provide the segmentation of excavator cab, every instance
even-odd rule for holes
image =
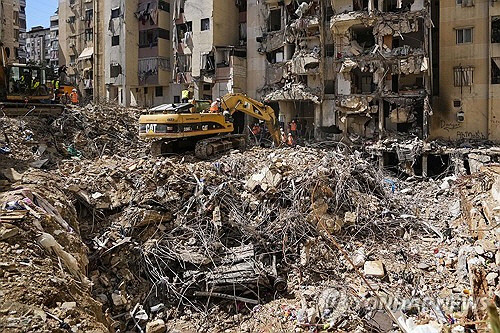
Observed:
[[[42,67],[32,66],[21,64],[13,64],[13,65],[8,66],[7,78],[6,76],[8,86],[7,99],[9,101],[49,101],[52,97],[52,91],[47,85],[47,69]]]

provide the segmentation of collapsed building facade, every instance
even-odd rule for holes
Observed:
[[[371,142],[394,136],[418,137],[425,140],[428,136],[428,123],[432,108],[429,98],[432,93],[431,70],[431,19],[428,4],[423,1],[354,1],[350,0],[320,1],[277,1],[270,0],[263,2],[249,1],[248,60],[255,67],[248,70],[248,92],[265,100],[279,111],[281,121],[284,126],[294,119],[302,123],[304,135],[318,138],[329,138],[357,143]],[[392,150],[384,146],[378,153],[382,164],[387,158],[384,154]]]

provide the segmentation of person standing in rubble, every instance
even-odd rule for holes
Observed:
[[[72,104],[75,105],[77,105],[79,103],[79,99],[77,90],[75,89],[73,89],[70,95],[70,99]]]
[[[297,122],[294,120],[292,120],[292,121],[289,125],[291,136],[292,134],[293,138],[296,138],[297,136]]]
[[[295,141],[293,136],[291,132],[290,134],[289,132],[287,140],[287,145],[291,147],[294,147],[295,145]]]

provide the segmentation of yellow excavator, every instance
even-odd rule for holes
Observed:
[[[0,115],[14,116],[33,115],[57,115],[63,112],[65,106],[58,104],[52,104],[53,94],[53,90],[50,86],[48,75],[48,68],[37,66],[24,64],[8,63],[8,56],[10,51],[0,43]]]
[[[201,111],[197,103],[167,104],[151,109],[153,114],[142,115],[139,120],[139,137],[145,139],[154,139],[151,148],[153,155],[162,155],[168,153],[176,153],[183,149],[194,149],[195,154],[198,158],[205,159],[232,149],[243,148],[246,143],[245,136],[241,134],[232,134],[234,128],[231,120],[234,113],[239,111],[265,122],[275,146],[281,145],[281,138],[279,124],[275,112],[271,107],[239,93],[231,93],[220,98],[220,105],[219,112],[209,112],[205,109]]]

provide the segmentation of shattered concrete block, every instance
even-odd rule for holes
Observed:
[[[67,302],[61,303],[63,304],[59,307],[62,309],[72,309],[76,307],[76,302],[72,301],[74,302]]]
[[[375,261],[369,261],[365,262],[364,267],[364,272],[366,276],[383,277],[385,276],[385,272],[384,265],[381,260],[377,260]]]
[[[163,333],[167,331],[167,327],[163,319],[156,319],[156,320],[148,322],[146,325],[146,333]]]
[[[495,286],[496,284],[495,282],[498,277],[499,274],[494,272],[491,272],[487,274],[486,277],[487,284],[491,286]]]
[[[20,229],[16,227],[16,226],[9,223],[0,223],[0,241],[2,241],[8,239],[17,235],[20,231]]]
[[[13,168],[7,168],[9,169],[4,169],[0,171],[1,174],[10,181],[12,182],[16,182],[22,179],[22,175]]]

